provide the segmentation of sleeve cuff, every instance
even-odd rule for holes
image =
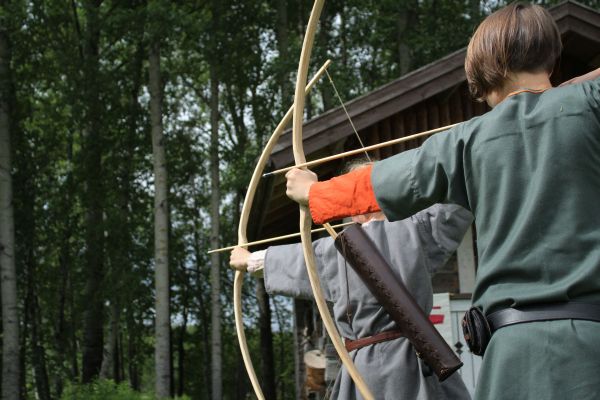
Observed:
[[[247,271],[250,273],[255,273],[259,270],[264,268],[264,261],[266,253],[266,250],[259,250],[261,251],[252,252],[247,261]]]

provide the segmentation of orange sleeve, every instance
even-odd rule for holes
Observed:
[[[329,221],[351,216],[365,214],[373,212],[382,211],[377,203],[371,182],[371,176],[372,166],[368,166],[334,178],[327,181],[318,182],[312,185],[309,192],[309,207],[313,221],[317,224],[322,224]]]

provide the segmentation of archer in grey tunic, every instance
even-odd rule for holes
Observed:
[[[426,314],[430,313],[432,305],[431,273],[445,264],[450,256],[456,249],[472,221],[472,215],[457,205],[435,205],[409,218],[398,222],[372,221],[362,226],[393,268],[398,278],[404,282]],[[376,399],[446,399],[450,400],[471,399],[459,374],[455,374],[441,384],[437,378],[423,362],[418,359],[411,344],[404,337],[364,347],[350,353],[358,369],[363,376]],[[334,317],[341,336],[354,340],[394,329],[396,325],[335,248],[330,237],[317,240],[313,244],[323,290],[327,300],[333,303]],[[270,247],[267,251],[264,264],[265,285],[268,292],[298,297],[311,298],[312,293],[300,244]],[[336,380],[333,397],[344,400],[362,398],[348,374],[343,367]]]

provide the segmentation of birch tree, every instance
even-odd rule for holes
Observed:
[[[162,119],[162,91],[159,38],[154,38],[150,45],[149,62],[150,115],[153,153],[154,179],[155,192],[154,197],[154,218],[155,274],[155,289],[156,293],[155,306],[156,310],[155,323],[155,389],[157,398],[166,398],[170,396],[171,386],[170,347],[169,273],[168,252],[169,218],[168,199],[167,170]]]

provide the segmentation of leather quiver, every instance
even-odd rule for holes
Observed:
[[[422,359],[433,369],[439,380],[443,381],[463,365],[461,361],[435,328],[402,281],[395,276],[389,264],[381,254],[374,243],[357,223],[348,227],[336,237],[335,244],[337,249],[363,281],[369,290],[400,328],[414,347],[418,356]]]

